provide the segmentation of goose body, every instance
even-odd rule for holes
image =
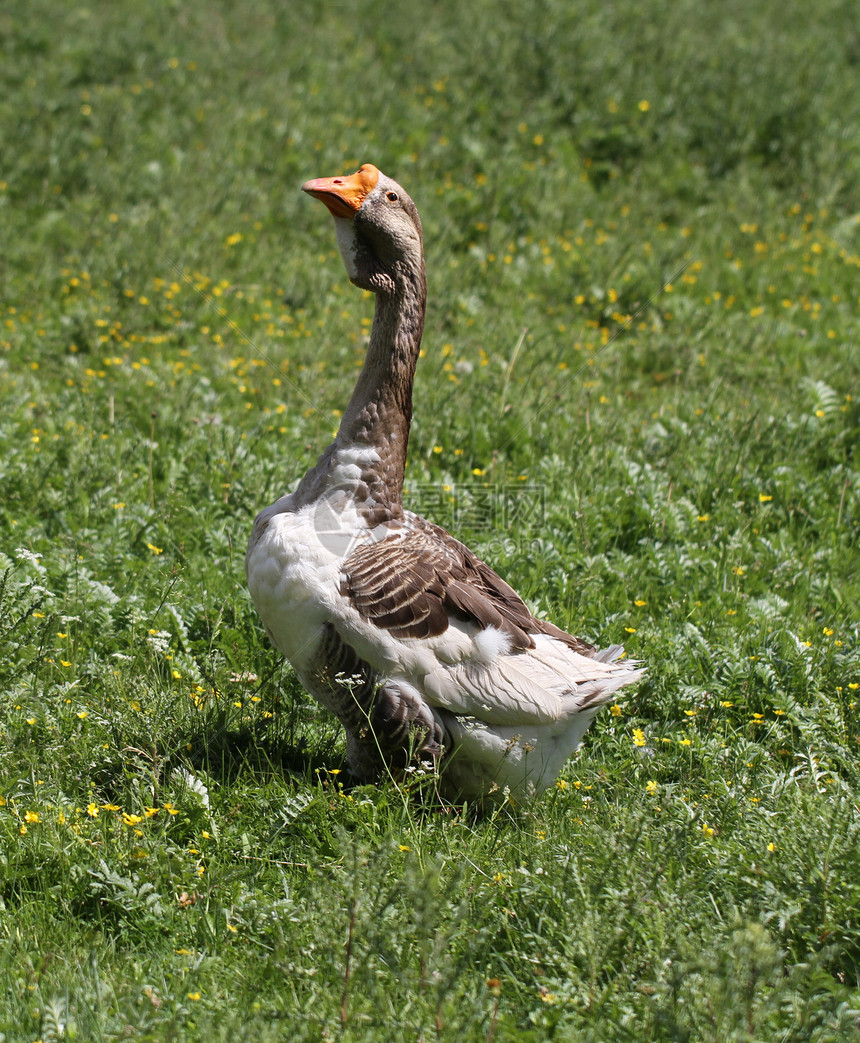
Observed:
[[[504,793],[527,798],[551,786],[599,708],[641,673],[614,647],[602,651],[533,616],[516,592],[465,546],[440,527],[402,508],[401,497],[411,412],[411,390],[423,326],[426,293],[421,228],[417,210],[403,188],[369,164],[353,175],[307,182],[302,189],[325,203],[334,217],[338,245],[351,282],[378,295],[366,361],[336,437],[295,489],[258,514],[245,561],[250,592],[273,644],[286,656],[306,689],[338,717],[346,729],[349,765],[358,780],[375,780],[387,769],[423,762],[441,768],[440,789],[446,797],[481,801]]]

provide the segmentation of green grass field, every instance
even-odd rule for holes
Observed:
[[[437,0],[428,4],[243,2],[90,4],[17,0],[1,11],[0,333],[0,1041],[168,1041],[745,1041],[848,1041],[860,1039],[860,89],[860,27],[854,2],[762,3]],[[417,386],[406,500],[466,540],[550,620],[599,644],[621,641],[649,666],[645,681],[603,713],[549,795],[486,815],[429,808],[395,785],[348,789],[342,735],[268,645],[244,586],[243,554],[254,513],[292,485],[330,439],[361,363],[373,302],[347,283],[327,214],[297,190],[305,178],[348,172],[367,160],[404,183],[423,214],[431,298]]]

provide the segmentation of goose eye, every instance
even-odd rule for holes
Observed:
[[[390,201],[397,201],[399,197],[395,191],[390,191],[386,194],[386,198]]]

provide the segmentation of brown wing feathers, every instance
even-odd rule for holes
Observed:
[[[426,638],[439,635],[448,628],[449,616],[477,623],[481,628],[494,627],[508,634],[513,649],[534,648],[533,634],[547,633],[586,655],[593,648],[548,623],[535,619],[517,593],[462,544],[438,526],[423,521],[424,528],[411,531],[404,537],[393,537],[359,547],[343,565],[342,593],[351,599],[362,617],[398,637]]]
[[[429,637],[442,633],[447,627],[447,617],[443,606],[444,596],[445,555],[434,552],[433,546],[416,546],[415,534],[410,534],[403,539],[393,538],[359,547],[343,565],[342,593],[350,597],[361,615],[381,628],[389,630],[397,637]]]

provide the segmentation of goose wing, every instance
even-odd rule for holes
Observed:
[[[545,634],[560,640],[571,649],[585,655],[595,653],[592,646],[533,616],[517,592],[465,546],[440,527],[413,516],[413,523],[403,536],[399,533],[358,547],[343,564],[341,592],[347,597],[364,620],[398,638],[431,638],[444,634],[453,620],[475,623],[480,629],[495,628],[507,636],[510,652],[535,648],[535,635]]]
[[[387,671],[415,686],[431,705],[493,725],[552,723],[601,704],[619,687],[634,679],[631,663],[617,661],[620,647],[601,651],[534,617],[517,593],[473,553],[443,529],[417,518],[405,530],[357,547],[341,566],[341,595],[362,621],[361,634],[342,632],[342,639],[362,645],[365,658],[386,659]]]

